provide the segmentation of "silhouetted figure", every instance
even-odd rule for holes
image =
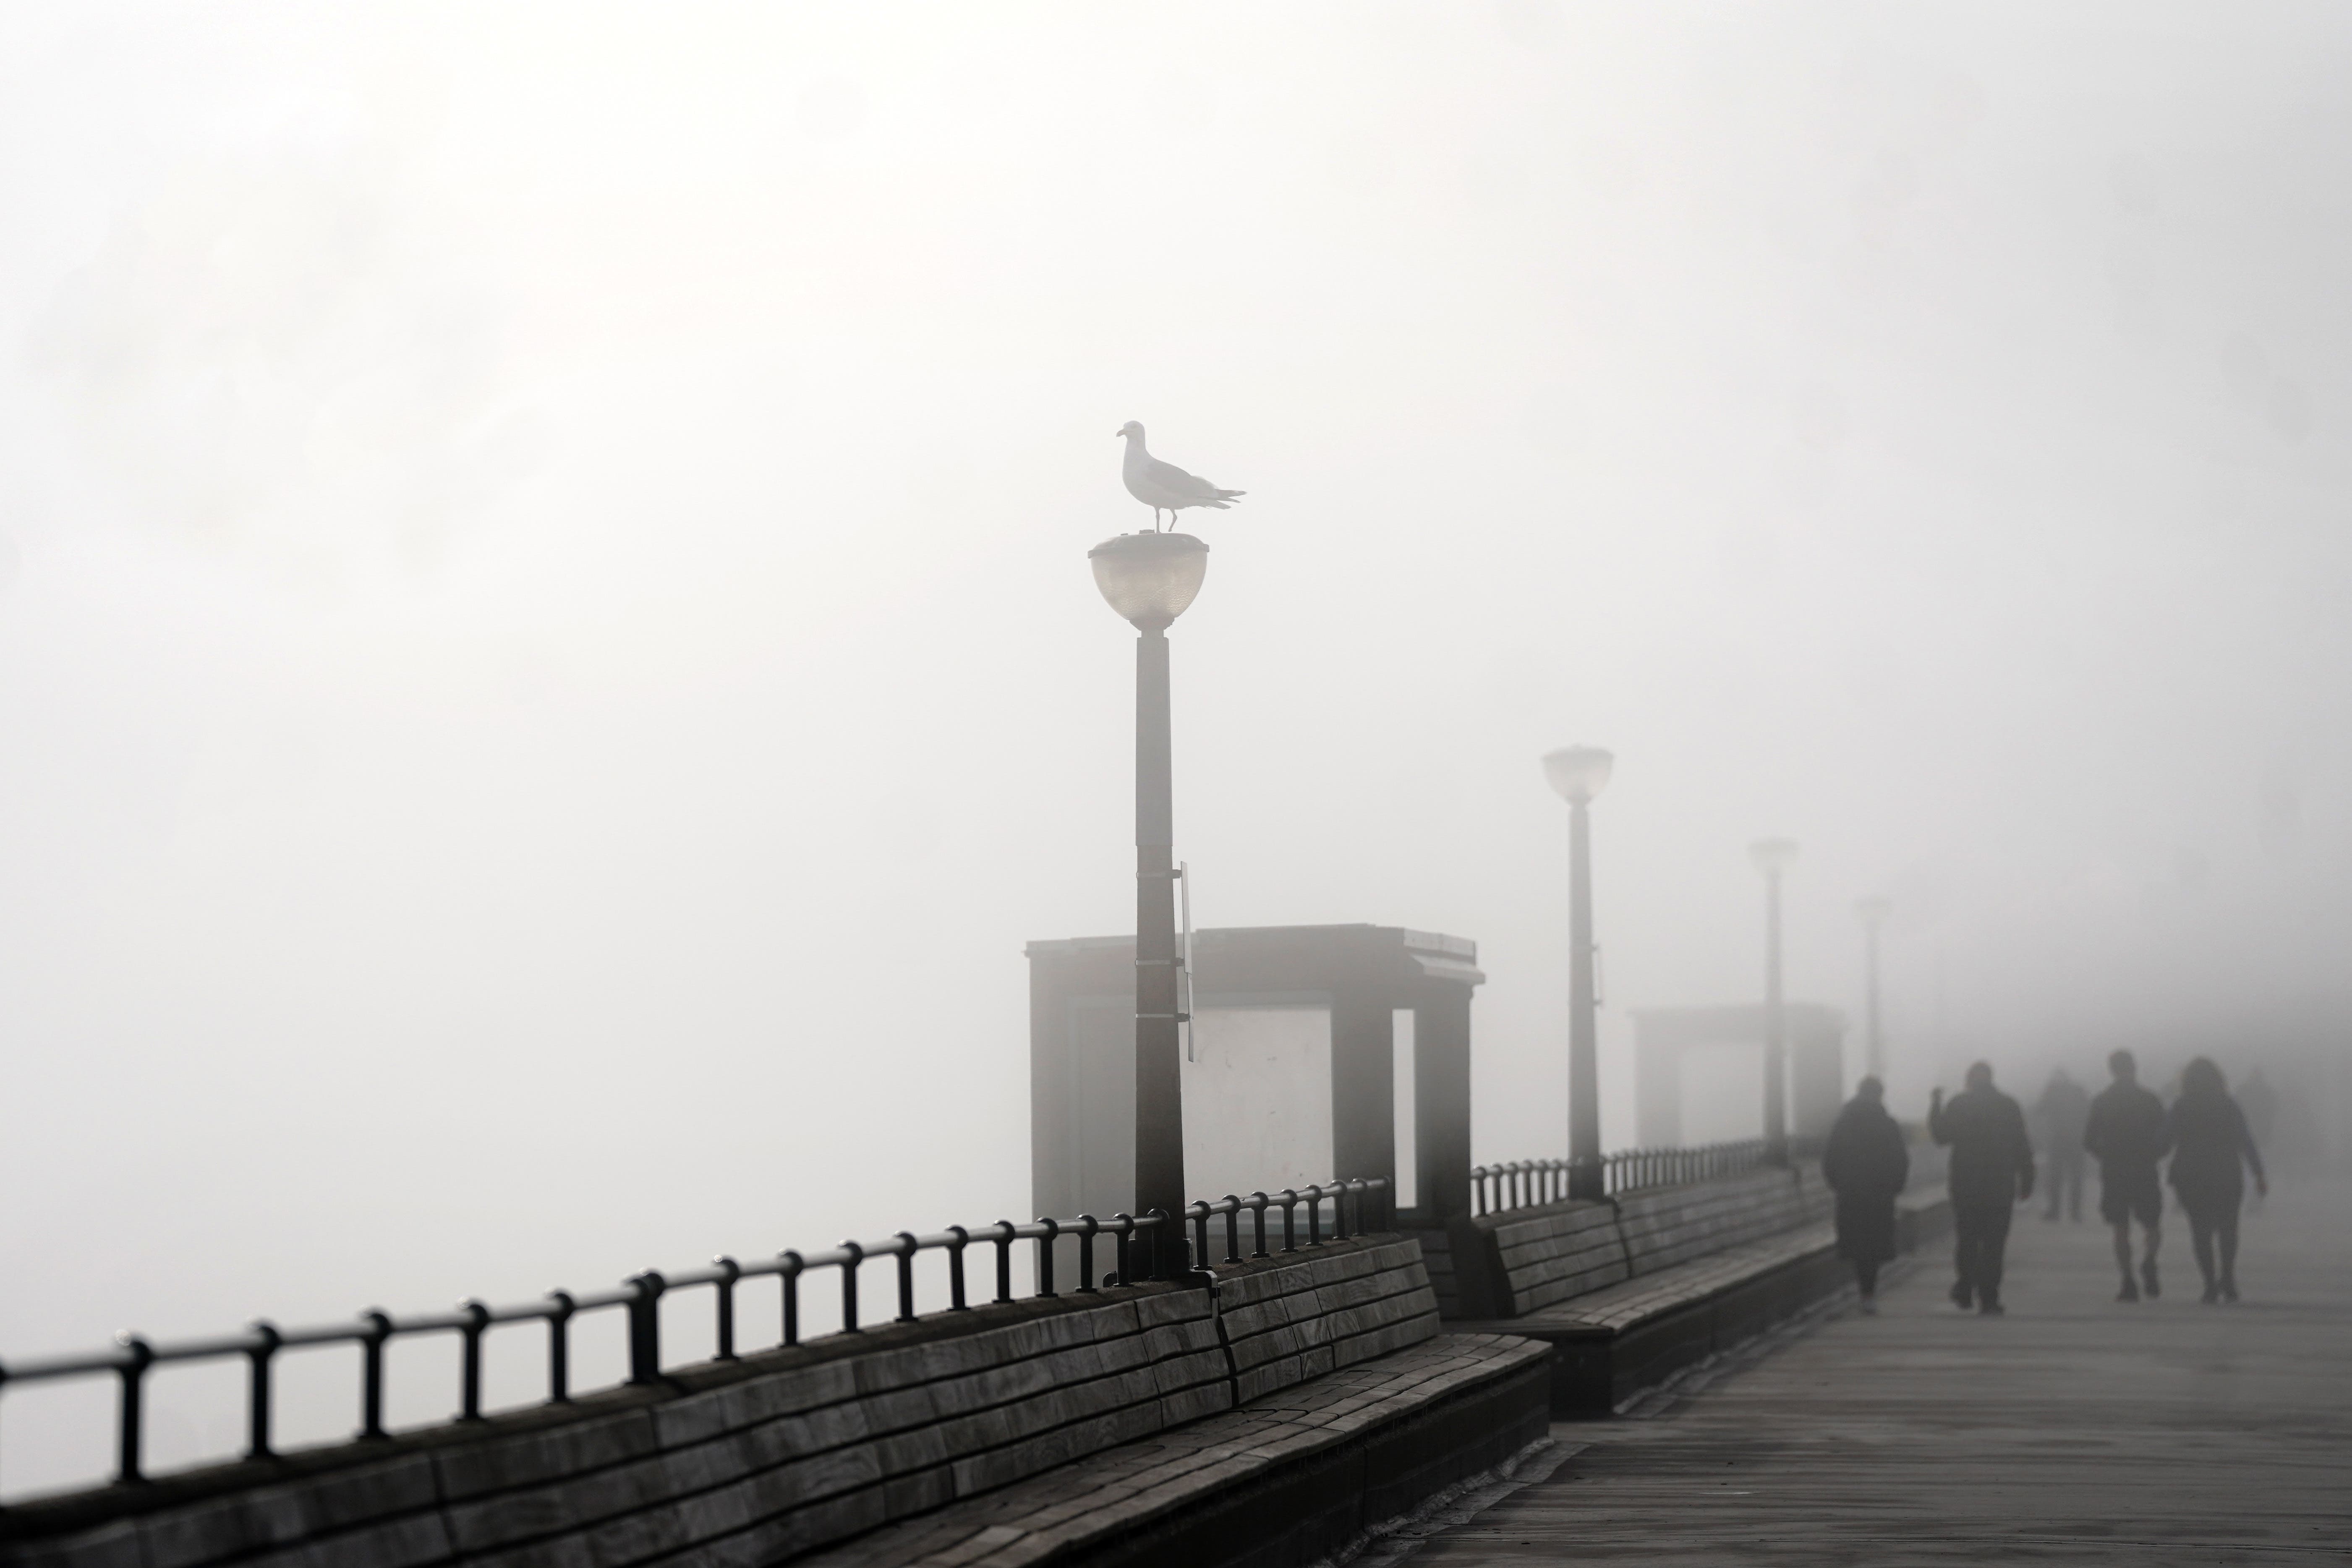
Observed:
[[[2160,1243],[2161,1192],[2157,1165],[2171,1143],[2163,1101],[2137,1083],[2136,1061],[2130,1051],[2118,1049],[2107,1058],[2114,1081],[2093,1100],[2084,1135],[2084,1148],[2101,1163],[2101,1215],[2113,1228],[2115,1255],[2122,1277],[2117,1300],[2137,1301],[2143,1289],[2150,1299],[2160,1294],[2157,1258]],[[2132,1269],[2131,1223],[2137,1217],[2145,1230],[2145,1249],[2137,1284]]]
[[[1994,1089],[1991,1066],[1980,1061],[1968,1068],[1965,1089],[1947,1105],[1940,1086],[1933,1091],[1927,1127],[1936,1143],[1951,1146],[1948,1176],[1956,1236],[1956,1280],[1950,1298],[1964,1310],[1974,1304],[1985,1315],[2001,1314],[2000,1296],[2006,1240],[2015,1204],[2032,1196],[2035,1162],[2019,1102]]]
[[[2048,1197],[2044,1221],[2057,1221],[2063,1206],[2070,1221],[2081,1221],[2084,1175],[2084,1135],[2090,1107],[2090,1096],[2062,1067],[2053,1071],[2032,1113],[2042,1131]]]
[[[2193,1251],[2203,1280],[2205,1304],[2239,1300],[2234,1276],[2240,1210],[2243,1198],[2242,1168],[2252,1169],[2258,1193],[2267,1194],[2266,1175],[2243,1110],[2228,1092],[2220,1068],[2202,1056],[2191,1061],[2182,1074],[2182,1092],[2170,1109],[2168,1123],[2173,1156],[2168,1177],[2190,1222]],[[2218,1269],[2214,1247],[2219,1239]]]
[[[1874,1313],[1876,1283],[1881,1266],[1896,1256],[1895,1200],[1908,1180],[1908,1153],[1901,1129],[1883,1105],[1884,1084],[1876,1077],[1864,1077],[1857,1086],[1855,1096],[1843,1107],[1828,1136],[1820,1163],[1824,1180],[1836,1194],[1837,1252],[1853,1266],[1864,1313]]]

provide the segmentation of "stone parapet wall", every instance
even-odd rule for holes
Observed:
[[[21,1506],[0,1515],[0,1563],[9,1568],[631,1568],[631,1564],[771,1564],[999,1488],[1425,1339],[1437,1332],[1435,1304],[1415,1243],[1393,1236],[1354,1239],[1215,1271],[1216,1287],[1159,1284],[985,1306],[683,1370],[653,1387],[629,1387],[478,1422],[184,1474],[137,1488],[110,1488]]]
[[[1606,1200],[1565,1200],[1459,1221],[1447,1232],[1453,1289],[1449,1318],[1482,1321],[1518,1317],[1585,1294],[1822,1220],[1832,1212],[1832,1197],[1814,1167],[1800,1164],[1675,1186],[1649,1189]]]

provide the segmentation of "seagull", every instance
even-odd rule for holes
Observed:
[[[1124,483],[1132,496],[1154,509],[1155,530],[1159,527],[1160,511],[1167,510],[1172,526],[1175,512],[1186,507],[1209,507],[1223,510],[1246,492],[1218,488],[1209,481],[1152,457],[1146,448],[1144,426],[1130,420],[1115,434],[1127,439],[1122,472]]]

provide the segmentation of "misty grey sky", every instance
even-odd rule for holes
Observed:
[[[606,1281],[641,1265],[1026,1211],[1025,942],[1129,925],[1131,634],[1097,599],[1083,552],[1148,517],[1118,487],[1117,426],[1140,418],[1159,453],[1250,496],[1192,526],[1214,549],[1205,592],[1175,631],[1178,837],[1204,925],[1371,920],[1477,939],[1478,1155],[1556,1154],[1564,1146],[1564,816],[1535,758],[1573,740],[1619,753],[1596,823],[1610,1141],[1630,1134],[1623,1008],[1752,998],[1761,984],[1755,836],[1792,836],[1790,994],[1858,1005],[1857,897],[1895,894],[1887,981],[1899,1101],[1981,1051],[2021,1086],[2125,1039],[2246,1055],[2242,1017],[2343,1020],[2352,908],[2345,684],[2352,572],[2352,15],[2339,5],[1987,5],[0,6],[0,1350],[84,1344],[127,1322],[164,1332]]]

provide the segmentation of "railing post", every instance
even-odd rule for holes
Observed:
[[[858,1319],[858,1268],[865,1254],[862,1245],[853,1240],[844,1240],[839,1245],[850,1257],[841,1267],[842,1285],[842,1332],[861,1332]]]
[[[152,1348],[143,1338],[126,1331],[117,1335],[118,1342],[130,1354],[131,1360],[120,1369],[121,1384],[118,1426],[117,1484],[138,1484],[144,1480],[142,1464],[143,1414],[143,1378],[153,1359]]]
[[[798,1280],[805,1266],[803,1255],[793,1249],[787,1249],[779,1254],[782,1266],[780,1276],[782,1345],[796,1346],[800,1342]]]
[[[457,1419],[463,1423],[481,1420],[482,1338],[489,1319],[489,1310],[486,1303],[477,1299],[469,1299],[459,1303],[459,1310],[467,1315],[467,1322],[461,1330],[461,1407]]]
[[[1181,1223],[1168,1214],[1164,1209],[1154,1207],[1144,1217],[1150,1220],[1151,1234],[1146,1257],[1151,1260],[1153,1279],[1161,1278],[1159,1268],[1160,1261],[1166,1257],[1171,1230],[1176,1237],[1173,1245],[1181,1250],[1182,1232]]]
[[[1310,1187],[1307,1195],[1308,1213],[1307,1219],[1310,1247],[1319,1247],[1322,1244],[1320,1230],[1320,1205],[1324,1194],[1324,1188],[1318,1184]]]
[[[969,1310],[964,1267],[964,1250],[969,1242],[969,1231],[961,1226],[950,1226],[947,1232],[953,1237],[949,1246],[950,1262],[950,1311]]]
[[[1075,1293],[1096,1293],[1097,1289],[1094,1281],[1093,1248],[1095,1237],[1100,1228],[1100,1222],[1089,1214],[1082,1214],[1077,1217],[1080,1227],[1078,1231],[1079,1247],[1078,1281]]]
[[[271,1429],[271,1362],[282,1340],[279,1331],[267,1320],[257,1320],[249,1326],[257,1342],[249,1352],[248,1446],[246,1458],[257,1460],[274,1458]]]
[[[996,1302],[1008,1302],[1013,1300],[1011,1250],[1018,1228],[1010,1220],[1000,1220],[996,1225],[997,1236],[993,1238],[996,1248]]]
[[[630,1371],[629,1383],[637,1385],[652,1384],[660,1380],[659,1300],[666,1288],[666,1279],[657,1271],[649,1269],[627,1281],[637,1292],[627,1307]]]
[[[1205,1201],[1194,1201],[1187,1205],[1186,1213],[1193,1230],[1192,1258],[1204,1268],[1209,1255],[1208,1228],[1210,1217],[1210,1206]]]
[[[722,1271],[722,1279],[716,1283],[716,1361],[734,1361],[740,1359],[735,1349],[735,1289],[741,1273],[740,1265],[730,1255],[717,1255],[711,1262]]]
[[[1251,1196],[1255,1231],[1255,1249],[1251,1255],[1252,1258],[1264,1258],[1269,1256],[1266,1250],[1265,1211],[1270,1201],[1265,1191],[1256,1190]]]
[[[1118,1285],[1123,1288],[1131,1283],[1130,1268],[1130,1246],[1134,1225],[1132,1217],[1123,1211],[1115,1215],[1113,1219],[1115,1240],[1115,1268]]]
[[[1226,1248],[1223,1262],[1228,1265],[1239,1265],[1242,1260],[1239,1250],[1239,1226],[1242,1202],[1236,1194],[1228,1194],[1221,1201],[1229,1206],[1226,1213]]]
[[[898,1242],[897,1272],[898,1308],[896,1321],[911,1322],[916,1321],[914,1275],[914,1259],[918,1247],[914,1233],[903,1230],[895,1236]]]
[[[571,1319],[576,1310],[575,1299],[568,1292],[559,1289],[548,1293],[553,1307],[548,1317],[549,1333],[549,1404],[569,1404],[569,1334]]]
[[[1035,1293],[1039,1297],[1054,1297],[1057,1294],[1054,1285],[1054,1245],[1060,1229],[1058,1222],[1049,1217],[1044,1217],[1035,1222],[1045,1227],[1045,1234],[1038,1238],[1038,1289]]]
[[[388,1436],[383,1423],[384,1347],[393,1331],[390,1317],[381,1310],[372,1310],[361,1315],[369,1327],[362,1342],[361,1440],[379,1440]]]

